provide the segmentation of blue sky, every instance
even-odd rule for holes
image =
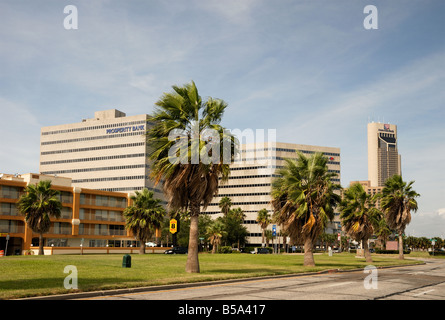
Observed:
[[[155,101],[174,84],[180,85],[194,79],[203,97],[210,96],[224,99],[229,104],[223,123],[227,128],[277,129],[277,141],[336,147],[341,148],[342,186],[348,187],[350,180],[367,180],[367,149],[366,126],[369,120],[398,124],[399,151],[402,156],[402,172],[405,180],[415,180],[414,188],[420,193],[419,208],[407,230],[408,235],[445,237],[445,89],[445,2],[440,0],[386,1],[307,0],[279,1],[254,0],[124,1],[103,0],[87,1],[23,1],[3,0],[0,4],[0,106],[2,117],[2,157],[0,161],[0,172],[14,173],[38,172],[40,127],[75,122],[94,116],[94,111],[115,108],[132,115],[151,113]],[[364,7],[370,3],[378,8],[378,30],[367,30],[363,27]],[[78,10],[78,30],[66,30],[63,25],[65,5],[75,5]]]

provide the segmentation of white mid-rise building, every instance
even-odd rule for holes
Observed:
[[[77,123],[44,127],[41,130],[40,165],[40,174],[67,176],[71,178],[73,186],[110,191],[129,192],[154,187],[149,178],[149,167],[147,155],[147,146],[145,137],[148,115],[125,116],[127,114],[115,109],[103,111],[97,111],[93,119],[85,119]],[[158,186],[155,191],[162,193]]]
[[[259,211],[264,208],[268,210],[272,217],[273,211],[271,203],[271,189],[274,178],[277,177],[276,170],[284,166],[284,159],[288,158],[297,159],[296,149],[300,151],[304,154],[308,155],[318,152],[323,152],[328,159],[328,169],[332,172],[336,173],[337,177],[333,179],[334,183],[340,184],[341,175],[340,156],[340,148],[305,145],[279,142],[267,143],[242,145],[240,148],[242,156],[239,162],[232,163],[229,180],[225,183],[220,183],[218,194],[207,208],[205,212],[215,218],[222,215],[219,203],[222,197],[230,197],[232,204],[232,209],[240,207],[243,211],[245,215],[244,224],[249,233],[248,240],[249,244],[261,244],[262,240],[262,229],[256,220]],[[326,233],[336,233],[341,231],[341,223],[339,217],[339,213],[336,213],[333,221],[328,226]],[[277,232],[280,232],[280,226],[276,226]],[[268,229],[272,228],[273,224],[270,224]]]

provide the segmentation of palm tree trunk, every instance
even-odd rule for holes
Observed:
[[[145,254],[146,244],[145,246],[145,241],[140,241],[141,245],[140,246],[139,254]]]
[[[372,260],[371,254],[369,250],[368,241],[369,240],[365,239],[363,241],[364,254],[366,261],[366,262],[370,263],[374,262]]]
[[[44,251],[43,246],[44,243],[43,234],[41,231],[39,234],[39,251],[38,255],[44,255]]]
[[[399,235],[399,259],[404,260],[403,245],[403,241],[402,232],[400,232]]]
[[[305,239],[304,246],[304,266],[315,266],[315,264],[313,254],[313,242],[310,236]]]
[[[199,204],[192,200],[190,207],[191,214],[190,221],[189,246],[188,244],[188,254],[185,271],[189,273],[200,273],[198,254],[198,227],[199,215],[200,211]]]
[[[262,247],[265,247],[265,240],[264,242],[265,238],[265,228],[263,228],[262,231]]]

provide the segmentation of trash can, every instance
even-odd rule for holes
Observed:
[[[131,256],[128,254],[127,254],[123,256],[123,260],[122,265],[123,268],[131,268]]]

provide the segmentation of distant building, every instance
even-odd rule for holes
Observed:
[[[145,188],[154,190],[157,198],[162,198],[162,191],[158,188],[154,189],[153,184],[149,178],[149,167],[145,134],[148,124],[148,115],[125,116],[127,114],[115,109],[103,111],[97,111],[93,119],[85,119],[78,123],[50,126],[41,128],[40,158],[40,165],[39,170],[41,174],[71,177],[73,186],[109,191],[128,192]]]
[[[39,240],[39,235],[32,232],[25,222],[25,217],[18,212],[17,203],[25,187],[30,184],[34,184],[42,180],[51,180],[53,189],[60,191],[60,200],[63,206],[60,219],[51,219],[51,226],[49,232],[44,235],[44,244],[46,251],[54,248],[65,247],[64,252],[58,249],[57,253],[79,253],[80,248],[96,248],[98,253],[105,253],[109,250],[113,250],[124,247],[137,249],[139,245],[132,234],[125,227],[125,221],[122,213],[129,203],[129,194],[125,193],[86,189],[73,186],[70,178],[58,177],[29,173],[30,174],[15,175],[1,174],[0,181],[0,249],[4,251],[6,244],[6,236],[9,236],[7,255],[20,254],[34,248],[38,248]]]
[[[371,186],[383,186],[387,179],[396,174],[401,174],[401,157],[398,153],[397,140],[397,126],[392,124],[374,123],[368,123],[367,129],[368,143],[368,179],[370,182]]]
[[[317,152],[323,152],[328,159],[328,167],[331,172],[335,172],[338,176],[334,180],[334,182],[340,184],[341,175],[340,156],[340,149],[338,148],[295,144],[278,142],[276,143],[250,144],[245,144],[241,146],[241,153],[242,157],[241,161],[232,163],[230,176],[227,183],[219,185],[218,194],[207,208],[205,213],[210,214],[215,218],[222,215],[219,206],[219,202],[222,197],[229,197],[232,202],[232,208],[241,208],[245,215],[244,224],[249,233],[248,240],[249,244],[257,245],[262,243],[262,229],[256,220],[258,211],[264,208],[268,210],[271,215],[273,214],[271,192],[272,182],[277,176],[275,173],[276,169],[283,167],[285,158],[297,158],[296,149],[307,155]],[[337,212],[334,221],[328,225],[327,233],[334,233],[339,232],[341,228],[339,216]],[[280,226],[277,226],[277,232],[280,232]],[[272,229],[272,223],[268,228]]]
[[[350,182],[350,186],[356,183],[358,183],[362,185],[366,193],[373,196],[379,193],[381,193],[384,186],[371,186],[371,182],[368,180],[364,181],[352,181]],[[380,209],[380,200],[377,200],[376,205],[377,208]]]

